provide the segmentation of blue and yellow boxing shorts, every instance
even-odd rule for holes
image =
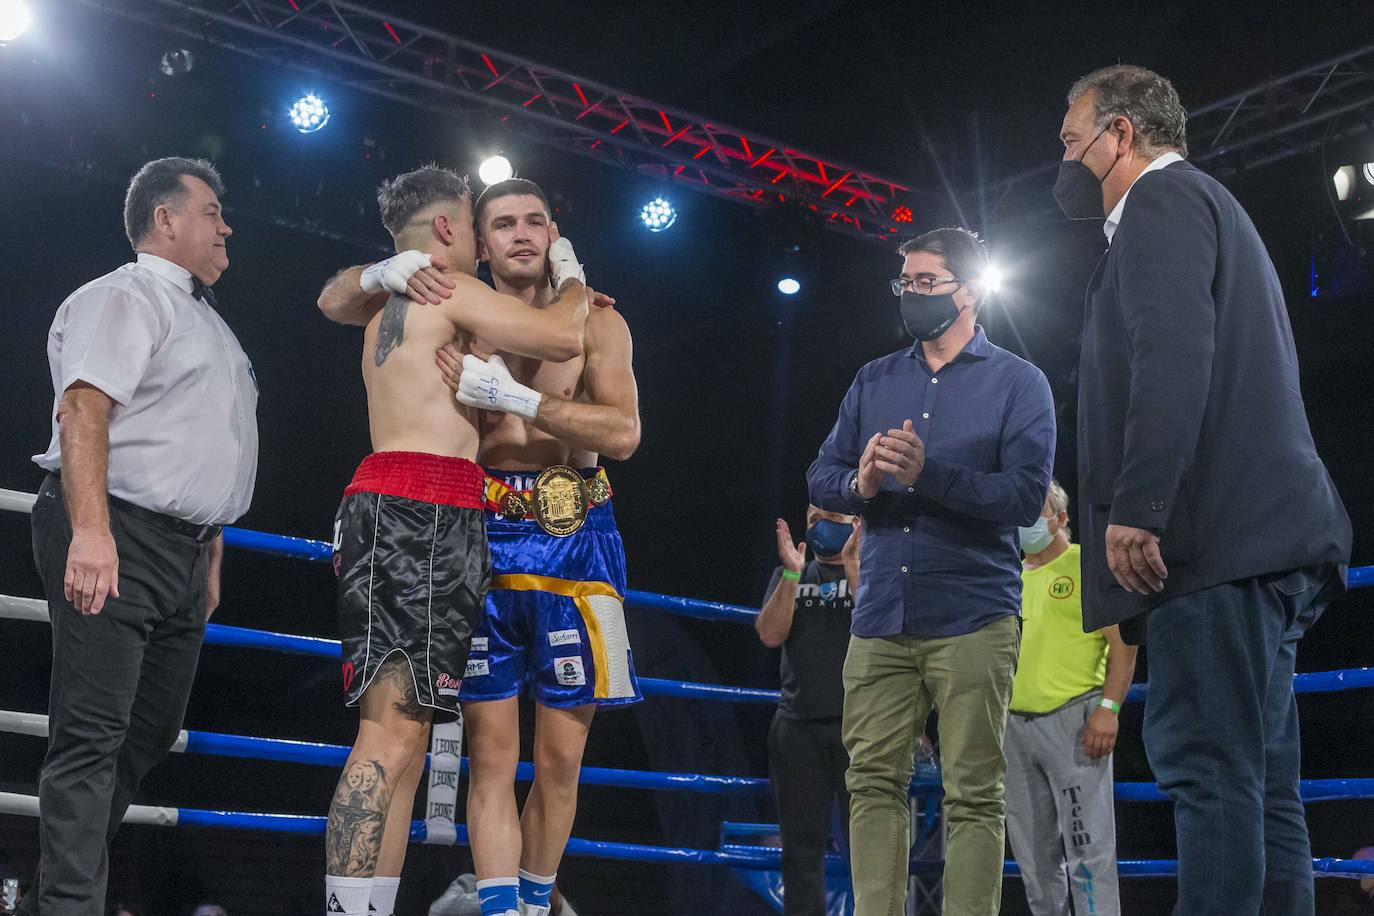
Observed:
[[[485,603],[486,617],[475,630],[460,692],[462,703],[504,699],[526,690],[535,703],[556,708],[586,705],[623,705],[641,700],[623,613],[626,573],[623,547],[610,504],[610,490],[604,470],[553,468],[540,473],[488,470],[486,525],[493,573]]]

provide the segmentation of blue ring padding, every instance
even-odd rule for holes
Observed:
[[[1374,687],[1374,668],[1341,669],[1330,671],[1301,673],[1294,675],[1294,693],[1301,694],[1336,692],[1361,688]],[[1129,689],[1126,702],[1142,701],[1147,697],[1148,683],[1134,685]]]
[[[339,767],[347,760],[349,747],[314,742],[246,736],[188,730],[186,751],[192,753]],[[636,789],[682,791],[702,794],[757,795],[770,793],[770,781],[764,778],[644,771],[584,766],[581,772],[580,784]],[[1374,777],[1301,780],[1301,797],[1304,802],[1367,799],[1374,798]],[[1143,802],[1167,802],[1169,797],[1154,784],[1137,782],[1117,782],[1114,796],[1120,801]],[[768,835],[777,833],[777,824],[731,823],[731,832],[741,835]],[[534,776],[533,764],[521,761],[517,768],[517,780],[530,781]],[[928,793],[940,791],[939,781],[919,780],[912,784]],[[460,760],[460,773],[468,773],[468,758]]]
[[[264,649],[336,659],[341,658],[341,646],[338,640],[279,633],[225,625],[207,624],[205,642],[209,645]],[[733,702],[776,704],[780,698],[780,691],[752,688],[741,688],[644,677],[639,679],[642,692],[650,696],[665,696]]]
[[[266,649],[336,659],[342,656],[338,640],[272,632],[224,625],[208,624],[206,628],[206,644],[213,645]],[[780,691],[702,684],[646,677],[638,679],[645,695],[742,702],[775,703],[780,699]],[[1374,687],[1374,667],[1297,674],[1294,678],[1294,691],[1299,694],[1333,692],[1362,688]],[[1149,684],[1136,684],[1131,687],[1126,702],[1137,702],[1145,698]]]
[[[752,625],[758,614],[758,609],[718,602],[707,601],[635,590],[626,590],[625,598],[627,605],[663,611],[680,616],[685,616],[700,619],[733,622]]]
[[[759,609],[736,605],[627,589],[626,604],[698,619],[752,624]],[[234,527],[224,527],[224,542],[228,546],[286,557],[326,563],[332,562],[333,550],[332,545],[323,541],[281,535]],[[1351,567],[1348,571],[1348,585],[1352,588],[1374,586],[1374,566]]]
[[[744,688],[705,684],[646,677],[640,677],[638,680],[642,693],[647,696],[662,696],[724,701],[728,702],[777,704],[781,696],[780,691],[755,688]]]
[[[186,751],[192,753],[327,766],[342,766],[351,751],[348,747],[323,743],[236,735],[188,730]],[[746,795],[766,794],[770,791],[768,779],[681,773],[668,773],[595,767],[584,767],[581,772],[580,784],[637,789],[670,790],[707,794]],[[530,762],[521,762],[517,768],[517,780],[528,782],[534,778],[534,768]],[[465,757],[460,760],[460,772],[467,774],[469,760]]]
[[[327,563],[332,562],[333,550],[332,545],[327,542],[268,533],[234,527],[224,527],[223,532],[224,544],[228,546],[290,558]]]
[[[568,854],[602,858],[673,864],[715,864],[754,869],[776,869],[780,867],[781,851],[763,847],[734,847],[721,850],[702,850],[571,838],[565,848]],[[321,816],[286,815],[178,808],[178,826],[242,829],[312,835],[324,834],[326,818]],[[1374,875],[1374,861],[1322,858],[1313,861],[1314,870],[1318,876],[1362,877]],[[1118,863],[1118,873],[1124,877],[1164,877],[1178,874],[1178,860],[1123,860]],[[428,835],[425,821],[413,821],[409,838],[422,843]],[[459,824],[455,826],[457,845],[468,845],[466,825]],[[940,863],[924,860],[913,860],[912,871],[922,871]],[[1016,863],[1008,860],[1004,866],[1004,874],[1020,874]],[[827,856],[827,872],[833,867],[832,862],[842,862],[835,856]]]

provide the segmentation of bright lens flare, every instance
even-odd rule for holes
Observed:
[[[513,166],[505,156],[497,155],[485,159],[479,166],[478,174],[481,181],[488,186],[510,179],[513,175]]]
[[[0,0],[0,42],[8,42],[17,39],[27,31],[32,21],[31,12],[25,0]]]

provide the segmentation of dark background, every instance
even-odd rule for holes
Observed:
[[[374,259],[390,241],[377,223],[373,190],[380,179],[432,159],[471,172],[494,146],[554,195],[561,228],[575,243],[593,284],[614,294],[634,334],[645,435],[632,461],[611,465],[633,588],[756,605],[776,558],[771,522],[780,515],[801,528],[805,472],[857,367],[905,342],[885,281],[899,266],[891,251],[815,227],[793,212],[762,214],[520,141],[481,115],[455,120],[392,106],[77,6],[40,3],[40,27],[0,52],[0,362],[9,390],[0,425],[0,485],[32,491],[41,477],[28,458],[45,447],[52,400],[43,342],[54,310],[75,287],[131,259],[119,219],[124,182],[143,160],[173,154],[214,157],[228,184],[231,267],[216,289],[223,313],[254,363],[260,386],[261,461],[256,496],[243,527],[324,539],[342,486],[368,446],[356,331],[329,325],[313,308],[320,285],[339,267]],[[1123,59],[1169,74],[1190,108],[1359,45],[1374,33],[1374,12],[1366,3],[1095,5],[981,4],[958,7],[886,3],[456,4],[379,2],[389,11],[650,97],[762,131],[938,192],[944,177],[961,189],[1056,159],[1064,90],[1078,74]],[[1368,223],[1341,228],[1324,190],[1335,164],[1374,160],[1369,138],[1228,178],[1265,238],[1288,295],[1313,433],[1355,522],[1355,565],[1374,563],[1374,480],[1367,455],[1374,376],[1367,364],[1374,298],[1358,271]],[[1059,478],[1074,493],[1074,378],[1083,283],[1103,243],[1099,228],[1004,212],[996,223],[937,194],[912,229],[960,223],[982,231],[1010,279],[981,318],[992,340],[1037,362],[1050,378],[1060,406]],[[171,915],[203,895],[222,897],[234,913],[294,913],[318,910],[318,840],[130,827],[115,845],[111,890]],[[186,721],[193,729],[350,743],[355,719],[339,705],[333,666],[271,653],[208,649]],[[635,711],[600,716],[586,758],[593,765],[764,775],[767,708],[648,700]],[[258,811],[324,812],[335,774],[306,766],[175,756],[151,775],[140,802]],[[560,880],[583,913],[753,911],[729,874],[568,858]],[[776,660],[746,629],[631,612],[640,673],[750,686],[776,686]],[[231,552],[216,622],[334,636],[332,577],[326,567]],[[770,806],[585,788],[575,836],[713,847],[719,819],[771,819]],[[1305,771],[1310,777],[1364,776],[1373,747],[1363,692],[1303,697]],[[1299,670],[1354,667],[1374,662],[1369,591],[1341,598],[1301,646]],[[39,625],[0,623],[0,708],[44,710],[50,640]],[[1374,841],[1374,803],[1312,805],[1314,854],[1343,856]],[[1171,816],[1163,804],[1119,807],[1121,857],[1172,858]],[[419,912],[465,864],[466,850],[413,849],[402,911]],[[0,513],[0,593],[37,596],[25,517]],[[44,745],[38,740],[0,734],[0,790],[32,793]],[[0,874],[28,877],[33,862],[33,822],[0,816]],[[327,97],[334,118],[323,131],[303,137],[284,121],[289,103],[311,88]],[[1118,779],[1148,780],[1136,706],[1124,713]],[[1127,913],[1168,912],[1168,882],[1126,880]],[[658,192],[674,200],[678,224],[656,236],[638,226],[638,207]],[[191,74],[172,80],[156,72],[161,53],[185,45],[198,58]],[[1323,912],[1354,883],[1321,881]],[[802,280],[802,293],[786,299],[774,287],[785,273]],[[1024,912],[1019,883],[1009,881],[1004,912]]]

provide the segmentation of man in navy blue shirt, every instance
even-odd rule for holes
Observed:
[[[850,835],[857,916],[903,913],[907,886],[909,845],[908,790],[917,746],[932,708],[939,711],[947,843],[944,888],[945,916],[994,916],[999,910],[1004,841],[1003,736],[1019,644],[1021,565],[1016,534],[1038,516],[1051,477],[1055,440],[1054,407],[1048,382],[1037,367],[990,343],[974,320],[985,293],[986,252],[976,235],[962,229],[935,229],[904,244],[902,277],[891,282],[914,346],[872,361],[860,369],[841,406],[839,418],[807,474],[811,502],[825,510],[862,515],[864,527],[859,582],[844,676],[843,736],[851,761],[846,781],[851,795]]]

